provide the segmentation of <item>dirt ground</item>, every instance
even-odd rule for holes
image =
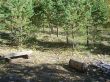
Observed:
[[[29,59],[23,59],[21,58],[17,59],[13,59],[11,62],[11,63],[4,64],[0,64],[0,82],[110,82],[110,76],[105,75],[101,74],[97,74],[92,72],[91,73],[85,72],[86,73],[81,73],[75,70],[70,68],[68,65],[69,60],[72,59],[83,61],[89,62],[87,61],[93,61],[98,59],[99,60],[104,61],[108,63],[110,62],[110,56],[108,55],[102,55],[96,54],[98,55],[93,55],[92,53],[86,52],[87,53],[83,52],[74,51],[74,52],[70,49],[64,48],[66,49],[62,49],[58,48],[57,49],[45,50],[33,50],[33,52]],[[6,47],[0,47],[0,54],[3,55],[4,55],[8,53],[22,50],[24,49],[19,49],[19,50],[14,48]]]

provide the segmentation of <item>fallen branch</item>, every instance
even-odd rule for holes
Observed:
[[[99,62],[92,63],[91,66],[101,70],[102,72],[108,75],[110,75],[110,64],[107,64],[103,62],[99,61]]]
[[[0,57],[0,60],[5,60],[7,62],[11,62],[11,59],[21,58],[28,59],[30,57],[28,56],[32,54],[32,51],[23,51],[21,52],[10,53],[6,55]]]
[[[91,68],[93,71],[94,68],[97,69],[101,70],[104,74],[110,75],[110,64],[107,64],[100,61],[98,62],[91,62],[88,64],[85,62],[78,61],[71,59],[70,58],[69,65],[70,67],[79,71],[84,72],[89,71]]]

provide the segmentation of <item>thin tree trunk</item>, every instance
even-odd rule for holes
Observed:
[[[68,40],[69,34],[67,29],[66,34],[66,39],[67,45],[69,42],[69,38]]]
[[[20,27],[20,31],[19,34],[20,32],[19,42],[20,46],[22,46],[23,40],[22,34],[23,32],[22,27]]]
[[[50,27],[51,31],[51,33],[52,35],[54,31],[53,30],[53,26]]]
[[[57,38],[59,35],[59,30],[57,25]]]
[[[43,24],[43,34],[45,30],[44,25]]]
[[[87,46],[89,46],[89,30],[87,25],[86,29],[87,37]]]
[[[74,26],[72,24],[72,35],[73,43],[73,47],[72,47],[74,51],[75,46],[74,39],[74,31],[73,33]]]
[[[54,30],[53,32],[53,27],[49,22],[50,34],[50,35],[53,34]]]
[[[97,25],[94,25],[94,29],[93,33],[94,31],[93,36],[93,42],[94,47],[95,49],[96,45],[95,46],[96,42],[97,30]]]
[[[74,35],[73,28],[72,26],[72,37],[74,40]]]
[[[95,38],[95,34],[93,37],[93,45],[95,48],[95,41],[96,43]]]
[[[51,26],[49,22],[49,31],[50,37],[51,35],[51,27],[50,26]]]

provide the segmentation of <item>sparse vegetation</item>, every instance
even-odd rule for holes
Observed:
[[[37,82],[35,81],[42,82],[83,82],[81,81],[88,82],[99,82],[103,80],[105,82],[110,79],[108,76],[99,75],[95,74],[89,74],[91,73],[85,74],[79,73],[75,71],[70,71],[70,69],[67,65],[68,61],[69,63],[70,58],[77,60],[90,61],[98,60],[103,61],[107,63],[110,63],[110,9],[109,0],[0,0],[0,55],[4,55],[10,52],[19,51],[21,51],[25,49],[32,49],[34,52],[30,58],[30,59],[25,60],[19,59],[12,60],[12,63],[8,64],[4,63],[4,61],[0,61],[0,81],[5,82],[11,81],[12,80],[18,82],[21,80],[24,82],[31,80],[28,82]],[[18,81],[17,80],[18,77]]]

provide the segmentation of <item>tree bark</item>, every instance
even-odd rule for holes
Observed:
[[[74,30],[74,25],[72,25],[72,35],[73,43],[73,47],[72,47],[74,51],[75,46],[74,39],[74,33],[73,28]]]
[[[93,33],[94,31],[93,35],[93,39],[94,49],[96,46],[96,42],[97,30],[97,25],[94,25],[94,29]]]
[[[50,30],[48,31],[50,31],[50,35],[53,34],[54,30],[53,32],[53,27],[50,22],[49,25]]]
[[[6,62],[10,62],[12,58],[13,59],[20,58],[28,59],[30,57],[28,56],[32,54],[32,51],[24,51],[22,52],[17,52],[8,54],[4,56],[2,56],[1,55],[0,60],[5,60]]]
[[[54,31],[53,30],[53,26],[50,26],[51,32],[52,35]]]
[[[59,30],[57,25],[57,38],[59,35]]]
[[[84,72],[87,70],[87,65],[85,63],[74,60],[70,59],[69,64],[70,67],[77,70],[77,71]]]
[[[66,34],[66,39],[67,45],[69,42],[69,38],[68,40],[69,34],[67,29]]]
[[[89,30],[87,25],[86,29],[87,37],[87,46],[89,46],[89,36],[88,38],[89,34]]]
[[[43,34],[45,31],[44,25],[43,24]]]

